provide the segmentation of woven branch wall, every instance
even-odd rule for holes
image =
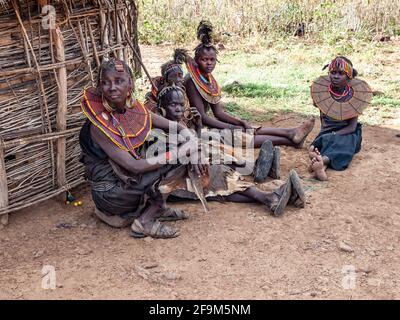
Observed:
[[[80,103],[84,89],[95,84],[99,65],[103,58],[115,56],[128,62],[137,71],[138,65],[133,57],[131,47],[138,51],[136,30],[137,22],[137,10],[134,2],[126,0],[98,0],[88,1],[66,0],[50,1],[52,7],[44,7],[49,1],[43,0],[12,0],[0,3],[0,222],[7,224],[9,212],[23,208],[61,193],[83,182],[83,168],[79,161],[80,149],[78,140],[79,130],[85,120],[80,110]],[[56,15],[51,15],[54,7]]]

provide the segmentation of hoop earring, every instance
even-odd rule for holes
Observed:
[[[131,109],[133,108],[133,104],[134,105],[136,100],[133,94],[132,95],[132,91],[129,91],[127,95],[126,101],[126,105],[125,103],[126,108]]]
[[[106,99],[104,99],[104,96],[102,92],[102,101],[103,105],[107,111],[111,113],[115,111],[115,109],[110,106]]]

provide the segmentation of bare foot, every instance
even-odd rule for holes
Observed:
[[[319,148],[315,148],[312,144],[308,150],[310,160],[313,160],[311,159],[315,158],[320,155],[320,153],[318,149]]]
[[[304,142],[305,139],[312,130],[314,126],[315,122],[315,119],[309,119],[301,125],[301,126],[297,128],[293,136],[292,140],[295,144],[299,145],[301,144],[300,148]]]
[[[311,166],[312,170],[314,173],[315,178],[319,180],[324,181],[328,180],[328,178],[325,171],[325,166],[323,162],[322,156],[318,156],[312,159],[312,163]]]

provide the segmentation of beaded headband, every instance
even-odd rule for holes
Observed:
[[[353,68],[346,60],[341,57],[336,57],[336,58],[332,60],[328,67],[329,72],[335,70],[344,72],[348,77],[350,79],[354,78],[353,77]]]
[[[120,72],[124,72],[125,71],[124,68],[122,61],[118,60],[115,60],[115,67],[116,71]]]
[[[167,86],[162,89],[158,94],[157,97],[157,106],[160,110],[161,106],[161,99],[169,92],[176,91],[180,91],[184,96],[185,94],[185,90],[181,87],[174,84],[170,85],[172,86]]]
[[[169,73],[174,72],[174,71],[183,73],[183,68],[178,64],[170,64],[172,65],[168,65],[164,71],[163,74],[164,79],[167,79]]]

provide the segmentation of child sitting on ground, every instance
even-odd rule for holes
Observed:
[[[335,170],[341,171],[346,169],[352,160],[354,155],[360,151],[362,139],[362,132],[361,125],[358,121],[358,115],[367,107],[371,100],[372,96],[372,91],[367,83],[359,79],[355,79],[357,72],[353,67],[352,62],[348,59],[342,56],[338,56],[322,69],[328,68],[329,72],[328,76],[322,76],[315,80],[311,87],[311,94],[314,104],[320,111],[321,131],[312,143],[309,149],[309,155],[311,162],[309,169],[317,180],[327,180],[326,168],[329,167]]]

